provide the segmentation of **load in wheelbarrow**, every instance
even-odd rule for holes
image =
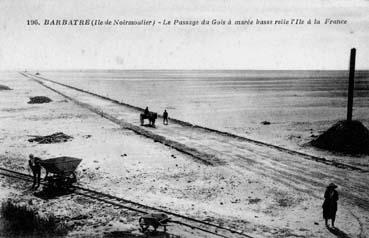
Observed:
[[[73,183],[77,182],[77,178],[75,172],[76,169],[80,163],[81,163],[82,159],[71,157],[65,156],[57,157],[44,160],[40,161],[41,166],[46,170],[46,175],[45,180],[47,181],[47,185],[48,189],[55,190],[69,190]]]

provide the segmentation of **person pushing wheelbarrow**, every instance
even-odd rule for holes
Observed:
[[[32,189],[36,189],[40,186],[41,170],[41,163],[40,165],[41,159],[37,157],[36,157],[32,154],[29,155],[29,160],[28,162],[33,174],[33,184]]]

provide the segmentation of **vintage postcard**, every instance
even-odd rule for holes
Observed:
[[[365,0],[215,0],[211,1],[147,0],[140,1],[96,0],[0,0],[0,237],[231,237],[369,237],[369,15],[369,1]]]

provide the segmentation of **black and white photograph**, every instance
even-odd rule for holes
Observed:
[[[47,0],[0,0],[0,237],[19,238],[53,237],[150,238],[365,238],[369,235],[369,0],[200,0],[196,1],[174,0]]]

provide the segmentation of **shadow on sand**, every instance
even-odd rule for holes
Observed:
[[[53,199],[57,198],[61,196],[73,194],[72,193],[75,191],[71,190],[58,190],[50,189],[46,187],[41,190],[42,191],[34,192],[34,196],[35,196],[41,199],[46,200]]]
[[[152,128],[156,128],[156,125],[144,124],[140,126]]]
[[[337,228],[335,228],[329,227],[328,230],[333,234],[339,238],[350,238],[350,236],[343,231]]]

